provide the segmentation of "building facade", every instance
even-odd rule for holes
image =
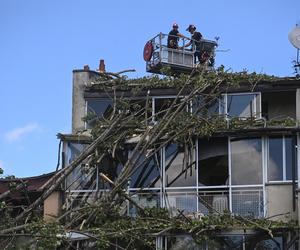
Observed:
[[[203,101],[203,96],[196,96],[188,102],[185,109],[187,113],[195,113],[202,104],[208,117],[218,116],[224,120],[225,129],[217,130],[210,136],[197,137],[193,135],[191,141],[184,143],[171,141],[159,147],[148,157],[149,151],[140,152],[139,166],[127,180],[125,189],[131,198],[143,207],[165,207],[173,216],[181,212],[190,218],[198,218],[213,213],[221,213],[225,211],[248,218],[268,218],[285,221],[298,220],[299,216],[298,184],[300,163],[299,136],[300,128],[298,122],[300,118],[300,79],[286,78],[269,81],[260,81],[254,87],[241,82],[238,86],[221,88],[216,98]],[[147,108],[145,114],[148,119],[149,126],[155,126],[161,120],[168,109],[189,95],[188,90],[178,94],[178,89],[171,87],[143,87],[137,94],[133,92],[135,86],[108,91],[92,83],[102,75],[98,72],[85,70],[73,70],[72,134],[59,134],[59,138],[63,141],[63,167],[69,165],[91,142],[90,131],[98,117],[106,119],[114,110],[114,99],[121,99],[132,105]],[[126,146],[122,152],[117,152],[119,161],[117,162],[107,157],[102,161],[101,166],[92,170],[84,164],[80,164],[65,180],[65,198],[71,208],[76,203],[76,199],[87,194],[95,198],[100,190],[104,192],[111,187],[100,178],[100,171],[114,181],[122,170],[122,164],[130,158],[135,145],[139,141],[138,136],[127,141]],[[238,248],[227,248],[221,245],[213,246],[208,243],[198,246],[186,235],[173,235],[157,237],[157,249],[180,249],[180,243],[191,249],[247,249],[247,233],[227,235]],[[279,233],[274,240],[266,240],[256,244],[255,249],[284,249],[288,244],[293,250],[298,248],[297,239],[290,234]],[[129,204],[127,210],[129,215],[136,216],[136,207]],[[85,117],[94,117],[94,119],[82,119]],[[268,248],[258,248],[263,246]]]

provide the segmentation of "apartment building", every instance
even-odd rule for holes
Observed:
[[[300,142],[299,132],[300,108],[300,80],[295,78],[283,78],[270,81],[260,81],[252,85],[241,82],[235,86],[220,87],[217,97],[205,103],[202,96],[196,96],[186,104],[185,112],[193,114],[199,105],[203,105],[209,117],[217,116],[224,121],[225,129],[216,130],[209,136],[200,136],[192,135],[192,140],[187,143],[170,141],[157,149],[148,157],[150,150],[141,152],[138,162],[142,162],[127,180],[125,189],[131,198],[143,207],[164,207],[174,216],[180,212],[188,217],[197,218],[213,213],[221,213],[225,211],[248,218],[268,218],[281,221],[298,220],[299,214],[298,185],[300,160],[298,146]],[[189,93],[188,89],[178,94],[178,87],[142,86],[136,94],[136,84],[125,88],[120,86],[108,91],[95,83],[102,73],[92,71],[87,67],[82,70],[73,70],[73,77],[72,134],[58,134],[63,143],[63,167],[69,165],[91,141],[90,132],[98,118],[107,119],[113,111],[116,100],[125,100],[129,104],[128,113],[133,105],[138,105],[138,109],[148,107],[145,113],[149,127],[158,124],[171,105],[179,104]],[[100,191],[104,192],[111,187],[99,177],[100,172],[105,174],[114,182],[122,170],[122,166],[130,157],[140,137],[136,137],[127,140],[124,150],[116,152],[119,161],[106,157],[99,166],[91,171],[85,164],[81,164],[66,178],[64,196],[72,208],[79,197],[87,196],[96,198]],[[255,232],[237,231],[229,233],[223,231],[219,236],[227,239],[237,248],[206,243],[198,247],[189,235],[164,235],[157,237],[157,249],[180,249],[180,243],[191,249],[250,249],[247,239],[255,236]],[[298,249],[298,232],[289,232],[286,228],[276,233],[274,239],[262,238],[253,249],[292,249]],[[134,217],[136,213],[136,207],[129,203],[126,212]],[[95,117],[92,119],[82,119],[86,117]],[[237,126],[238,122],[243,126]]]

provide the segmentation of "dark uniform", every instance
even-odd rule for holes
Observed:
[[[167,47],[170,48],[177,49],[178,47],[179,36],[178,38],[179,31],[175,29],[173,29],[169,32],[167,42]]]
[[[193,42],[193,50],[195,47],[194,62],[195,64],[196,62],[196,58],[198,58],[198,62],[201,62],[201,45],[200,41],[202,38],[202,34],[199,32],[195,31],[192,36],[191,38]]]

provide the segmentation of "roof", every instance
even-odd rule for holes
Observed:
[[[11,178],[7,179],[1,178],[0,181],[0,194],[5,192],[9,190],[12,183],[16,183],[17,185],[23,182],[24,183],[26,183],[27,189],[29,192],[33,192],[38,191],[39,188],[55,174],[55,172],[51,172],[51,173],[44,174],[37,176],[28,177],[20,178]]]
[[[109,86],[105,86],[100,84],[93,84],[85,88],[84,97],[87,98],[113,98],[115,93],[118,99],[120,97],[124,98],[129,97],[141,98],[147,96],[157,96],[176,95],[179,90],[178,86],[166,86],[165,84],[159,85],[159,83],[154,85],[148,85],[141,82],[139,85],[138,79],[135,79],[136,83],[132,84],[130,83],[122,85],[114,86],[117,88],[112,90]],[[262,80],[253,85],[248,82],[241,82],[237,85],[231,86],[226,85],[228,84],[223,84],[219,87],[221,92],[243,92],[256,91],[267,92],[288,91],[292,91],[300,88],[300,79],[293,77],[282,77],[284,78],[279,78],[267,80]],[[182,93],[184,95],[190,92],[189,88],[192,86],[188,86]],[[114,93],[115,89],[117,92]],[[138,88],[138,91],[135,89]]]

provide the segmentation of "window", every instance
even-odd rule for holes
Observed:
[[[232,139],[230,143],[231,151],[231,185],[242,185],[261,184],[263,183],[262,174],[262,143],[260,138],[253,138],[249,139]]]
[[[268,120],[282,120],[287,118],[291,118],[296,119],[296,92],[294,91],[282,91],[280,92],[272,92],[262,93],[262,116]]]
[[[228,142],[227,138],[212,138],[209,140],[199,140],[198,149],[198,176],[199,186],[211,186],[224,185],[228,185],[228,176],[229,178],[228,169]]]
[[[125,150],[116,150],[114,157],[111,154],[107,153],[103,158],[98,166],[98,170],[99,174],[102,173],[106,175],[110,180],[115,181],[119,175],[123,167],[127,160],[127,151]],[[102,190],[105,189],[111,189],[113,185],[102,179],[104,178],[99,177],[98,185],[98,189]]]
[[[173,104],[172,111],[173,112],[177,109],[180,104],[181,100],[180,98],[177,98],[176,102],[174,105],[173,103],[176,98],[177,97],[171,97],[165,98],[167,97],[161,98],[155,97],[154,99],[153,97],[153,102],[154,106],[153,115],[154,120],[157,121],[163,118],[166,113]]]
[[[270,137],[268,141],[268,181],[279,181],[292,180],[292,160],[293,154],[292,150],[294,149],[292,137],[283,136],[285,137]],[[295,177],[297,177],[297,173],[296,175]]]
[[[160,187],[161,185],[161,157],[160,153],[156,153],[151,157],[147,159],[146,158],[146,154],[141,154],[137,164],[135,164],[136,168],[133,171],[133,173],[130,179],[130,187],[133,188],[151,188]],[[131,154],[130,152],[129,155]]]
[[[252,117],[260,117],[260,95],[257,93],[246,93],[244,94],[226,94],[222,95],[222,98],[220,102],[220,107],[219,109],[221,114],[225,114],[226,116],[230,118],[239,117],[243,118]]]
[[[83,163],[79,165],[67,176],[66,181],[66,189],[69,190],[95,190],[97,186],[97,179],[96,181],[97,175],[97,168],[88,166],[83,162]],[[86,144],[76,143],[69,142],[68,145],[67,158],[66,156],[67,161],[67,165],[68,165],[76,159],[80,154],[86,146]]]
[[[177,187],[196,186],[196,168],[195,155],[195,151],[194,147],[190,147],[186,145],[182,146],[178,144],[169,144],[165,150],[165,187]]]
[[[209,117],[219,116],[219,99],[216,97],[212,97],[208,98],[207,96],[198,96],[192,100],[192,113],[200,116]]]
[[[87,99],[87,116],[88,120],[87,124],[89,128],[90,127],[94,126],[95,122],[98,117],[103,118],[109,118],[113,110],[113,101],[110,99]]]

